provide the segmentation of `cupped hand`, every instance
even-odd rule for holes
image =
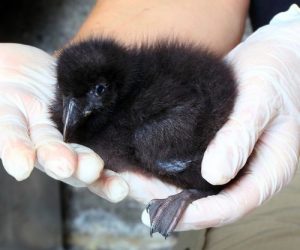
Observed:
[[[46,53],[36,48],[18,44],[0,44],[0,154],[5,170],[16,179],[20,181],[26,179],[30,174],[35,166],[45,172],[50,176],[75,186],[86,186],[97,180],[103,196],[112,201],[118,201],[126,196],[128,191],[127,184],[116,174],[109,171],[103,171],[103,162],[101,158],[91,150],[85,147],[74,144],[67,144],[63,142],[63,138],[49,118],[48,108],[54,96],[55,76],[55,59]]]
[[[220,226],[235,220],[257,207],[288,183],[294,175],[299,157],[300,127],[299,117],[300,105],[300,70],[300,10],[295,6],[289,11],[278,16],[272,20],[271,24],[257,31],[228,55],[227,60],[233,65],[239,84],[239,93],[234,110],[229,120],[210,144],[204,156],[202,164],[202,173],[205,179],[213,184],[225,184],[235,177],[243,167],[245,172],[234,183],[217,195],[198,200],[189,206],[176,230],[186,230]],[[16,45],[2,45],[0,59],[1,129],[7,133],[1,133],[1,157],[8,172],[20,180],[26,178],[30,173],[35,162],[50,175],[77,186],[87,186],[93,192],[112,201],[118,201],[124,198],[129,191],[130,196],[141,202],[146,203],[155,198],[164,198],[181,190],[176,187],[166,184],[155,178],[151,178],[134,173],[126,172],[120,175],[108,170],[102,171],[103,161],[89,149],[82,146],[73,144],[67,145],[62,142],[62,136],[52,125],[47,116],[47,107],[52,98],[55,81],[50,69],[55,61],[45,53],[31,47]],[[149,225],[149,217],[144,210],[142,220]],[[72,169],[66,172],[65,168]]]
[[[258,30],[229,54],[226,60],[232,64],[238,80],[238,96],[234,110],[229,120],[219,132],[206,150],[202,164],[202,173],[205,179],[213,184],[225,184],[234,178],[243,167],[243,174],[219,194],[195,201],[188,208],[178,225],[176,230],[188,230],[219,226],[232,222],[254,209],[289,183],[296,171],[299,156],[300,138],[300,10],[294,5],[289,11],[276,16],[270,24]],[[125,173],[121,176],[126,179],[130,187],[130,195],[140,201],[146,203],[155,198],[164,198],[181,190],[163,183],[159,180],[131,173]],[[149,215],[144,211],[142,218],[145,224],[149,224]]]

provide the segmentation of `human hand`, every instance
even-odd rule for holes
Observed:
[[[178,225],[177,230],[188,230],[219,226],[232,222],[254,209],[277,192],[291,180],[296,170],[299,156],[300,140],[300,44],[300,10],[295,6],[287,12],[279,15],[272,20],[271,24],[258,30],[228,55],[227,60],[232,63],[238,79],[239,84],[238,89],[239,93],[234,110],[229,120],[210,144],[204,156],[202,164],[202,173],[205,179],[213,184],[225,184],[235,177],[240,170],[244,168],[244,174],[219,194],[195,201],[188,208]],[[130,186],[131,196],[142,202],[148,202],[154,198],[164,198],[179,191],[176,187],[165,184],[158,180],[131,173],[122,174]],[[149,224],[149,215],[144,211],[142,218],[145,224]]]
[[[55,59],[46,53],[36,48],[18,44],[0,44],[0,152],[3,165],[7,172],[18,180],[23,180],[27,178],[35,165],[53,178],[62,180],[67,183],[76,186],[86,186],[98,179],[98,194],[101,188],[102,196],[112,201],[117,201],[124,198],[127,194],[128,188],[125,182],[116,174],[109,171],[102,171],[103,167],[103,162],[101,158],[91,150],[80,145],[64,143],[62,136],[59,131],[55,128],[48,115],[48,108],[54,96],[54,88],[56,81],[54,75]],[[120,187],[123,188],[120,193]]]

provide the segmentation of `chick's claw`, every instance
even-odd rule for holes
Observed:
[[[165,199],[154,199],[147,205],[146,210],[149,213],[151,226],[150,233],[151,237],[153,233],[158,232],[166,238],[173,232],[184,212],[189,204],[195,200],[199,198],[204,197],[202,192],[192,189],[188,189],[190,190],[185,190],[175,195],[170,196]]]

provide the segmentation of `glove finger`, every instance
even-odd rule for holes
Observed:
[[[60,180],[63,181],[63,182],[76,187],[86,187],[97,180],[100,176],[101,173],[103,169],[104,163],[102,159],[92,150],[84,146],[78,144],[72,143],[70,144],[69,144],[76,153],[77,153],[78,161],[77,169],[71,177],[64,179]]]
[[[1,102],[8,102],[19,110],[21,114],[25,117],[26,124],[26,128],[29,127],[29,135],[37,150],[37,157],[41,164],[37,166],[41,168],[45,167],[45,170],[48,174],[57,179],[69,177],[73,172],[77,163],[76,155],[69,146],[63,143],[58,132],[49,123],[49,119],[41,116],[47,112],[45,108],[53,97],[55,81],[54,75],[52,70],[55,60],[48,54],[34,47],[16,44],[1,44],[0,47],[2,52],[0,56],[1,75],[1,79],[0,83],[3,91],[2,95]]]
[[[285,117],[280,117],[272,122],[271,126],[266,129],[259,140],[252,157],[243,175],[224,190],[220,194],[197,200],[190,205],[178,225],[177,230],[184,230],[197,229],[220,226],[230,223],[245,215],[258,206],[290,181],[296,171],[300,148],[300,139],[299,126],[293,118]],[[142,219],[144,223],[149,225],[149,217],[144,211]]]
[[[14,103],[27,117],[30,137],[35,146],[36,150],[37,159],[39,163],[38,167],[45,171],[50,177],[57,179],[63,179],[72,176],[77,166],[77,155],[69,145],[63,142],[62,136],[58,130],[55,127],[49,116],[49,111],[48,107],[50,102],[51,93],[55,91],[53,89],[49,91],[49,95],[47,96],[36,93],[40,97],[44,96],[46,98],[37,98],[33,95],[27,94],[27,92],[22,90],[17,97],[13,98],[9,94],[10,101]],[[42,71],[37,71],[35,72],[28,72],[30,76],[34,75],[36,81],[47,86],[47,89],[51,87],[50,83],[54,81],[54,79],[48,71],[47,77],[42,76]],[[27,71],[24,68],[24,75]],[[40,88],[36,87],[36,91]],[[29,86],[33,87],[32,84]]]
[[[35,150],[33,145],[28,134],[28,129],[26,120],[24,116],[15,106],[11,106],[2,102],[0,106],[0,150],[2,162],[5,169],[12,176],[19,181],[26,179],[30,174],[34,166],[35,158]]]
[[[206,180],[212,184],[217,185],[225,184],[235,177],[238,172],[245,164],[254,147],[257,140],[266,127],[278,113],[281,106],[281,99],[271,84],[260,80],[251,76],[249,79],[242,79],[243,85],[239,85],[239,94],[237,98],[233,112],[230,116],[228,121],[218,132],[215,137],[209,145],[204,155],[202,163],[202,175]]]
[[[73,149],[77,153],[78,161],[78,165],[76,170],[74,174],[74,177],[86,184],[90,184],[94,182],[99,178],[104,166],[104,163],[102,159],[92,150],[84,146],[77,144],[74,143],[70,144]]]
[[[129,192],[129,188],[128,185],[124,179],[118,174],[110,170],[104,170],[101,175],[98,181],[95,182],[89,186],[88,187],[90,191],[105,199],[106,199],[112,202],[118,202],[122,200],[127,196]]]
[[[62,179],[71,177],[76,170],[78,161],[76,151],[75,153],[71,146],[63,142],[62,136],[60,133],[53,125],[49,124],[49,120],[40,118],[37,122],[33,124],[31,122],[30,131],[31,139],[35,145],[37,152],[36,151],[38,163],[44,168],[44,170],[47,174],[53,178],[58,179]]]

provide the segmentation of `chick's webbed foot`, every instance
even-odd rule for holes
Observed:
[[[154,199],[147,205],[146,209],[149,214],[150,218],[151,227],[150,232],[151,237],[153,233],[158,232],[166,238],[172,233],[179,221],[187,207],[191,203],[195,200],[211,195],[216,194],[209,192],[201,191],[194,189],[188,189],[181,192],[175,195],[170,196],[165,199]]]

